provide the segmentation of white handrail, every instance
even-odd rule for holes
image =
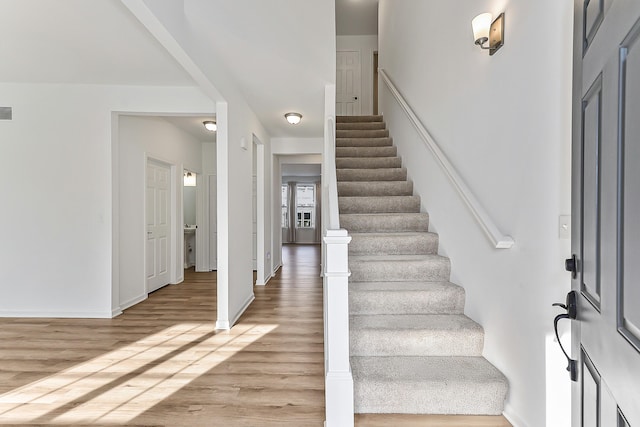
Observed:
[[[433,154],[445,173],[456,189],[478,223],[495,248],[500,249],[510,249],[515,243],[513,238],[500,232],[498,228],[480,203],[459,175],[454,167],[436,142],[426,129],[384,70],[380,67],[379,74],[405,113],[425,144]]]

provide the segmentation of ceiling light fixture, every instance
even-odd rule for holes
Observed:
[[[215,132],[217,129],[217,125],[215,121],[207,120],[208,121],[203,121],[203,124],[206,129],[211,132]]]
[[[503,46],[504,42],[503,36],[504,32],[504,13],[500,14],[492,23],[492,17],[491,13],[482,13],[474,18],[472,21],[472,25],[474,37],[474,43],[483,49],[488,49],[490,55],[496,54],[494,53]],[[488,46],[484,45],[488,42]]]
[[[289,112],[284,115],[289,124],[295,125],[297,124],[301,121],[302,115],[299,113],[293,112]]]

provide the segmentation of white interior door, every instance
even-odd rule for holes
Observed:
[[[338,51],[336,61],[336,115],[361,115],[361,60],[359,51]]]
[[[209,247],[209,265],[211,270],[217,270],[217,177],[214,175],[210,175],[208,184],[209,194],[209,237],[208,241]]]
[[[169,262],[171,242],[170,227],[171,218],[170,211],[171,190],[170,181],[171,171],[169,166],[148,159],[146,173],[146,229],[147,233],[146,248],[146,264],[147,292],[152,292],[170,283]]]
[[[573,354],[577,369],[573,391],[573,427],[617,427],[640,426],[640,285],[640,223],[637,218],[640,207],[640,34],[640,1],[590,0],[575,0],[575,42],[573,180],[574,261],[567,266],[575,272],[572,285],[577,301],[577,318],[572,327]]]

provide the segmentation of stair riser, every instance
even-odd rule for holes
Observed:
[[[349,246],[349,255],[412,255],[433,254],[437,253],[438,247],[438,235],[430,233],[417,233],[412,236],[402,235],[366,234],[352,234],[352,240]]]
[[[393,356],[400,354],[404,356],[465,356],[478,357],[482,355],[483,341],[483,331],[479,328],[474,329],[442,330],[421,329],[403,330],[384,330],[378,329],[350,330],[350,356],[378,356],[382,357]]]
[[[413,194],[413,183],[409,181],[382,181],[380,182],[338,182],[338,195],[342,197],[353,196],[409,196]]]
[[[444,292],[396,291],[350,291],[349,298],[350,314],[355,315],[368,315],[379,314],[383,315],[404,314],[462,314],[464,309],[465,297],[463,290],[452,289]]]
[[[336,116],[336,123],[344,123],[365,122],[383,122],[383,115],[372,115],[370,116]]]
[[[351,273],[350,282],[356,282],[425,281],[448,281],[450,274],[450,265],[448,259],[444,258],[439,258],[436,260],[414,260],[382,261],[363,261],[349,260],[349,266]]]
[[[467,415],[501,415],[507,390],[506,384],[499,382],[468,383],[448,382],[434,382],[430,383],[408,382],[368,381],[364,382],[355,382],[354,387],[355,413],[385,413]]]
[[[336,158],[345,157],[395,157],[397,154],[397,148],[394,146],[386,146],[381,147],[336,147]]]
[[[402,181],[407,179],[407,172],[405,168],[396,168],[392,169],[337,169],[337,181]]]
[[[392,138],[336,138],[336,147],[374,147],[391,146],[393,145]]]
[[[378,130],[336,130],[336,138],[374,138],[389,137],[389,131],[385,129]]]
[[[390,196],[388,197],[339,197],[339,211],[341,214],[360,213],[396,213],[400,212],[415,213],[420,212],[420,198],[417,196]]]
[[[336,129],[339,130],[381,130],[385,129],[386,125],[384,122],[356,122],[352,123],[336,123]]]
[[[396,215],[340,215],[340,226],[352,233],[383,232],[413,232],[428,231],[429,219],[428,214],[424,213],[419,214],[405,215],[400,214]]]
[[[397,157],[383,157],[361,158],[345,158],[336,158],[336,167],[338,170],[343,169],[368,169],[391,168],[402,168],[402,163],[401,158]]]

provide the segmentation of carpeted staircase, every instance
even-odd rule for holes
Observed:
[[[463,314],[465,295],[461,287],[449,282],[450,268],[449,259],[438,255],[438,236],[428,232],[429,214],[420,212],[420,197],[413,195],[413,183],[407,180],[407,171],[403,167],[381,116],[341,116],[337,118],[336,159],[341,227],[348,230],[353,239],[349,247],[350,287],[350,345],[355,394],[355,412],[363,413],[502,414],[508,384],[504,375],[482,357],[484,334],[482,327]]]

